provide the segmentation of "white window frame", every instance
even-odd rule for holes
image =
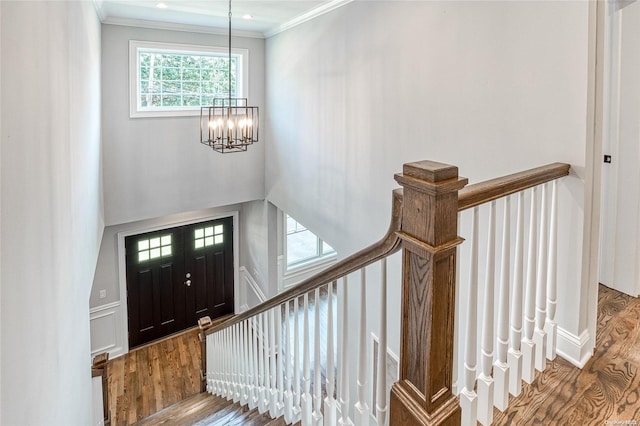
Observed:
[[[199,116],[201,106],[192,106],[186,107],[182,106],[158,108],[150,107],[140,107],[139,102],[140,77],[139,51],[152,50],[152,51],[161,50],[168,53],[201,55],[214,53],[228,55],[228,47],[222,47],[143,41],[129,40],[129,88],[130,118],[150,117],[193,116]],[[236,80],[236,97],[243,98],[248,98],[248,85],[249,53],[248,49],[232,48],[230,53],[238,59],[236,69],[239,76]]]
[[[336,251],[299,262],[289,267],[287,260],[287,213],[278,209],[278,235],[280,240],[280,244],[278,259],[278,291],[280,292],[296,285],[308,278],[318,273],[336,263],[338,256]],[[322,241],[317,235],[318,240]]]

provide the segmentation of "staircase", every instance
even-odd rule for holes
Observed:
[[[520,395],[523,381],[530,383],[555,355],[556,330],[557,180],[569,174],[569,165],[556,163],[467,186],[467,179],[459,177],[457,167],[429,161],[404,164],[403,172],[394,177],[403,188],[393,191],[392,220],[386,235],[379,241],[279,295],[219,325],[201,327],[203,390],[246,407],[290,424],[339,426],[398,425],[492,425],[494,407],[504,412],[511,396]],[[400,336],[399,375],[388,392],[387,375],[388,356],[372,352],[374,347],[387,349],[387,332]],[[400,313],[400,330],[387,330],[387,279],[391,291],[402,292]],[[402,272],[399,276],[387,273],[387,258],[402,249]],[[327,320],[321,322],[318,307],[321,292],[327,292]],[[367,309],[374,311],[373,321],[367,319]],[[487,267],[484,274],[478,266],[483,261]]]
[[[267,414],[260,414],[256,408],[251,410],[247,407],[220,397],[205,393],[201,393],[186,399],[155,414],[135,424],[135,426],[177,425],[184,426],[232,426],[236,425],[271,426],[283,426],[287,424],[283,418],[273,419]]]

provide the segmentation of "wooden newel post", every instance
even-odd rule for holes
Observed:
[[[455,297],[456,247],[463,240],[457,236],[458,191],[466,185],[467,179],[458,177],[458,167],[429,161],[404,164],[402,173],[395,176],[396,181],[404,187],[403,218],[401,236],[403,243],[402,329],[401,340],[400,378],[391,389],[390,410],[390,425],[459,425],[461,421],[458,398],[452,393],[452,382]]]

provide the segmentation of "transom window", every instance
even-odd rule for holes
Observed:
[[[335,250],[327,243],[290,216],[286,214],[286,248],[287,268],[295,267],[310,262],[335,254]]]
[[[229,82],[229,67],[228,48],[134,41],[130,42],[130,117],[141,117],[171,115],[200,115],[200,107],[213,105],[213,98],[228,98],[230,88],[232,97],[245,97],[246,77],[245,68],[247,51],[242,49],[232,49],[231,62],[231,82]]]
[[[172,238],[171,233],[167,235],[147,239],[139,240],[137,244],[138,258],[138,262],[143,262],[155,259],[168,257],[172,255]]]
[[[217,225],[201,228],[195,229],[194,234],[194,245],[195,249],[197,249],[223,243],[224,241],[224,225]]]

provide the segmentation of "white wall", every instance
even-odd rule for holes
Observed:
[[[2,425],[85,425],[91,423],[91,387],[88,300],[104,222],[100,168],[100,25],[91,2],[21,2],[2,1],[0,57],[3,65],[1,80],[1,201],[3,208],[1,223],[1,352]]]
[[[584,191],[588,58],[588,2],[415,2],[380,1],[376,2],[355,2],[266,40],[267,110],[272,111],[267,122],[266,185],[267,199],[309,226],[344,256],[378,239],[386,230],[390,215],[391,190],[398,186],[392,178],[405,162],[428,159],[459,165],[461,175],[475,182],[556,161],[572,163],[574,176],[564,180],[560,189],[561,260],[558,323],[576,338],[586,329],[587,290],[580,277]]]
[[[254,145],[246,153],[226,155],[216,153],[199,143],[199,117],[147,118],[129,118],[129,39],[203,45],[227,46],[226,36],[109,25],[103,25],[102,49],[103,53],[103,115],[105,206],[106,224],[112,225],[264,198],[264,140]],[[262,107],[264,96],[264,39],[233,37],[233,47],[249,49],[249,81],[248,94],[251,104]]]

